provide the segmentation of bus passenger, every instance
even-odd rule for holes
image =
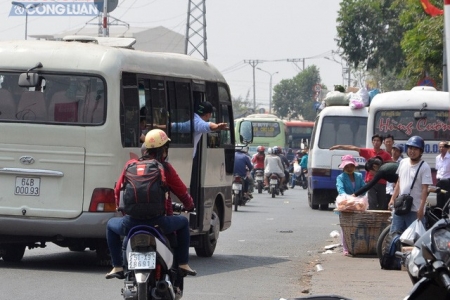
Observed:
[[[211,103],[207,101],[198,104],[195,110],[193,124],[194,122],[194,145],[193,158],[196,153],[197,145],[203,133],[208,133],[214,131],[225,130],[229,129],[227,123],[219,123],[217,124],[209,121],[213,113],[214,109]],[[176,132],[183,133],[190,132],[191,120],[185,122],[179,123],[171,123],[171,131]]]

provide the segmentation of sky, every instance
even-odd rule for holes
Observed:
[[[206,0],[206,25],[208,61],[222,72],[230,87],[232,96],[246,98],[248,93],[249,101],[255,99],[257,106],[268,107],[270,92],[270,74],[272,74],[272,88],[283,79],[290,79],[302,71],[304,59],[306,67],[316,65],[319,69],[322,83],[332,90],[334,85],[343,83],[342,71],[343,67],[339,56],[331,52],[338,50],[335,40],[337,34],[336,21],[340,0]],[[118,6],[109,14],[133,27],[152,27],[163,26],[185,36],[186,30],[188,0],[118,0]],[[28,35],[56,34],[85,26],[98,27],[94,25],[85,25],[94,18],[90,16],[38,16],[29,14],[28,19]],[[0,40],[24,39],[25,29],[25,16],[9,16],[12,5],[10,0],[0,0]],[[253,68],[248,61],[263,61],[256,65],[255,73],[255,95],[253,95]],[[59,2],[51,0],[41,0],[40,2]],[[23,3],[40,1],[22,0]],[[201,0],[193,0],[196,5]]]

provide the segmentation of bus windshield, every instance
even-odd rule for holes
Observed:
[[[351,117],[349,116],[344,118],[341,116],[328,116],[323,118],[323,122],[319,138],[318,146],[322,149],[327,149],[335,145],[354,145],[358,147],[364,147],[366,139],[367,118],[363,117]]]

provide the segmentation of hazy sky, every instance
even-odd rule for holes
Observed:
[[[270,73],[279,72],[271,77],[273,87],[283,79],[290,79],[300,71],[303,65],[302,61],[295,63],[286,61],[305,59],[306,67],[314,64],[319,68],[322,81],[331,90],[335,84],[342,84],[342,68],[340,63],[328,60],[324,57],[332,58],[331,50],[338,50],[334,39],[336,35],[336,21],[340,0],[206,0],[207,45],[208,61],[222,71],[230,86],[232,95],[245,97],[249,91],[249,97],[253,102],[253,68],[244,60],[266,60],[256,66]],[[130,24],[131,27],[150,27],[163,26],[184,35],[186,30],[188,0],[119,0],[118,7],[110,14],[114,17]],[[28,35],[47,34],[54,34],[84,26],[92,17],[68,16],[64,17],[42,16],[28,16]],[[0,0],[0,40],[24,39],[25,27],[25,16],[8,16],[12,5],[10,0]],[[264,106],[268,105],[270,75],[256,69],[256,102]],[[50,0],[32,1],[21,2],[59,2]],[[195,4],[201,0],[194,0]]]

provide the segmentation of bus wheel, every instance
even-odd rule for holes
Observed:
[[[325,204],[320,204],[320,210],[328,210],[329,206],[329,204],[327,203]]]
[[[313,204],[313,194],[312,194],[308,192],[308,200],[309,206],[313,209],[318,209],[319,207],[319,205],[317,204]]]
[[[25,250],[26,246],[24,245],[20,245],[13,244],[9,245],[5,245],[0,248],[0,254],[3,259],[3,261],[8,262],[17,262],[21,261],[24,255]]]
[[[211,225],[209,231],[205,234],[202,235],[201,247],[195,247],[195,251],[198,257],[211,257],[215,250],[219,236],[220,228],[220,219],[217,207],[214,204],[213,213],[211,219]]]

